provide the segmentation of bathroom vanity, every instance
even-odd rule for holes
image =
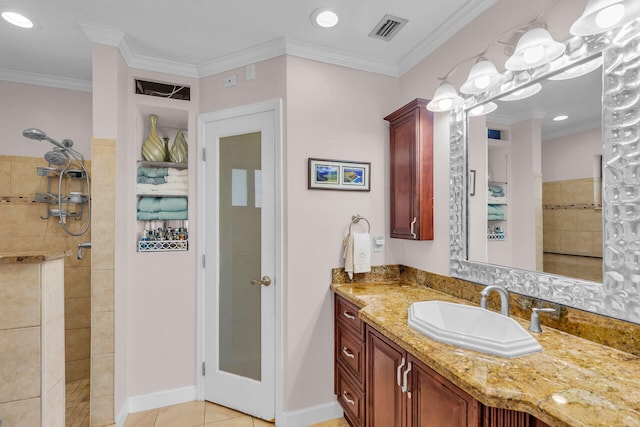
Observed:
[[[64,325],[64,258],[72,252],[34,253],[0,253],[0,424],[7,426],[33,426],[62,427],[65,423],[65,368]]]
[[[505,358],[482,353],[434,341],[407,326],[408,309],[412,302],[436,300],[465,304],[471,303],[423,286],[396,281],[333,283],[330,288],[335,292],[335,392],[351,426],[466,426],[511,427],[640,425],[640,385],[636,382],[640,375],[640,357],[545,327],[536,337],[544,351],[514,358]],[[526,328],[529,322],[515,319]]]

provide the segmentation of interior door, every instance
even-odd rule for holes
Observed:
[[[205,284],[205,399],[266,420],[273,420],[275,411],[275,289],[277,285],[276,264],[275,218],[276,214],[275,145],[275,112],[269,111],[205,122],[204,129],[205,154],[204,169],[205,218],[204,222]]]

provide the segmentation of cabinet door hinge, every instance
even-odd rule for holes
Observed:
[[[206,370],[205,366],[205,362],[202,362],[202,376],[205,376]]]
[[[206,161],[206,148],[203,148],[202,151],[202,160],[205,161]]]
[[[202,258],[202,268],[205,268],[205,256],[203,253]]]

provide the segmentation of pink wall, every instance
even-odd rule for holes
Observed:
[[[597,157],[602,154],[602,139],[601,128],[583,131],[551,140],[542,142],[542,164],[543,182],[567,180],[598,177],[599,170],[593,168],[597,166]]]
[[[287,56],[287,96],[286,183],[286,244],[285,341],[284,364],[286,368],[284,382],[285,411],[305,408],[333,400],[333,341],[332,298],[329,288],[331,268],[342,266],[342,241],[347,232],[352,215],[358,213],[370,221],[372,235],[388,235],[387,217],[388,193],[387,177],[388,125],[382,118],[392,112],[398,88],[398,79]],[[307,161],[308,157],[371,162],[371,192],[351,192],[307,190]],[[373,253],[372,265],[381,265],[393,258],[387,245],[384,253]]]
[[[28,139],[22,136],[22,131],[27,128],[35,127],[45,132],[52,138],[60,142],[64,139],[71,139],[74,143],[73,148],[80,152],[88,161],[91,157],[92,115],[91,101],[93,95],[88,92],[9,82],[0,81],[0,127],[3,133],[3,140],[0,144],[0,154],[33,157],[40,157],[52,148],[51,144]]]

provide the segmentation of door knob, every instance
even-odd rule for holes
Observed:
[[[260,285],[269,286],[271,283],[271,277],[264,275],[261,280],[251,280],[251,284],[254,285]]]

